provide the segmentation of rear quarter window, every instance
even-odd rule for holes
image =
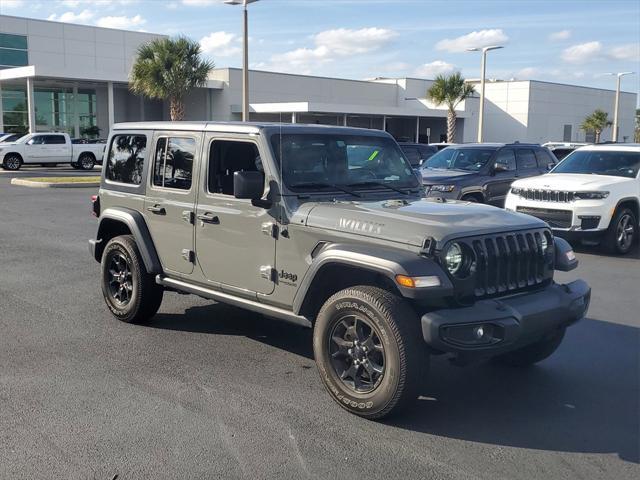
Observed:
[[[139,134],[119,134],[113,136],[109,148],[109,152],[106,159],[105,172],[105,178],[109,181],[126,184],[135,185],[141,185],[143,175],[142,175],[147,148],[147,136]]]

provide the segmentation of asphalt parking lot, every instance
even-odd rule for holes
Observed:
[[[558,353],[526,372],[487,364],[458,368],[436,358],[422,397],[408,414],[379,424],[343,412],[325,393],[313,364],[310,332],[196,297],[168,293],[159,313],[147,327],[118,323],[105,308],[99,288],[99,265],[88,256],[87,239],[95,233],[96,220],[89,215],[89,198],[96,189],[33,189],[9,185],[10,174],[0,177],[0,478],[130,479],[147,478],[313,478],[555,479],[560,478],[639,479],[639,450],[640,252],[625,258],[604,257],[594,248],[579,249],[580,269],[558,276],[563,279],[585,278],[594,289],[589,317],[570,329]]]

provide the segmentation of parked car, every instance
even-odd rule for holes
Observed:
[[[12,133],[3,133],[5,134],[0,134],[0,143],[12,142],[17,140],[23,136],[24,136],[24,134]]]
[[[562,160],[562,159],[579,147],[588,145],[588,143],[562,142],[547,142],[541,146],[548,148],[554,155],[558,161]]]
[[[610,252],[620,254],[628,253],[638,238],[640,211],[640,144],[610,144],[581,147],[569,155],[545,176],[515,181],[505,203],[507,209],[535,216],[547,222],[556,234],[570,240],[599,242]]]
[[[438,151],[436,147],[431,145],[408,142],[399,142],[399,146],[404,153],[413,168],[415,169],[421,166],[423,162],[429,158]]]
[[[9,170],[18,170],[25,164],[39,164],[43,166],[55,166],[60,163],[69,163],[75,168],[86,170],[91,170],[103,155],[105,144],[74,144],[67,133],[36,133],[26,135],[13,142],[0,144],[0,159],[2,159],[2,168]]]
[[[547,226],[538,219],[482,205],[432,201],[423,198],[420,183],[394,139],[384,131],[296,124],[144,122],[115,125],[110,137],[98,196],[93,201],[93,212],[99,219],[96,237],[89,242],[93,258],[101,264],[100,280],[106,305],[115,317],[126,322],[146,322],[158,312],[165,289],[194,294],[313,329],[314,357],[327,392],[343,409],[366,418],[381,418],[399,410],[418,396],[431,354],[447,354],[462,363],[487,356],[516,367],[533,364],[551,355],[560,345],[566,328],[586,314],[591,288],[580,279],[564,285],[553,282],[554,270],[569,271],[578,263],[567,241],[553,238]],[[515,241],[521,249],[504,249]]]
[[[547,149],[535,144],[521,144],[482,143],[451,146],[442,150],[423,163],[420,171],[427,196],[451,199],[459,199],[467,201],[502,206],[512,182],[518,178],[536,176],[548,172],[555,164],[555,159]]]
[[[87,138],[76,138],[71,140],[73,144],[102,144],[104,150],[104,144],[106,144],[107,140],[106,138],[89,139]],[[98,165],[102,165],[103,159],[103,155],[101,155],[96,157],[95,163]],[[71,165],[75,168],[79,168],[79,165]]]
[[[438,151],[448,147],[451,146],[457,145],[456,143],[438,142],[436,143],[431,143],[427,144],[429,145],[436,148]]]

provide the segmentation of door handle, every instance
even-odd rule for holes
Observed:
[[[164,207],[162,207],[159,205],[155,205],[153,206],[147,207],[147,210],[155,214],[162,215],[166,215],[166,211]]]
[[[203,213],[197,215],[197,219],[203,222],[204,223],[215,224],[220,224],[219,217],[214,215],[211,213]]]

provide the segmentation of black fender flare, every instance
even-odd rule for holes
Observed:
[[[481,196],[484,203],[486,200],[486,192],[485,187],[481,188],[477,188],[476,186],[472,186],[470,187],[465,187],[461,188],[459,196],[460,200],[461,198],[467,195],[470,195],[477,194]]]
[[[453,285],[445,272],[434,260],[413,252],[390,248],[365,245],[335,244],[328,244],[320,249],[313,257],[311,264],[304,276],[294,298],[293,309],[295,313],[299,314],[306,298],[315,280],[322,269],[328,266],[342,265],[360,268],[367,271],[380,274],[388,278],[398,289],[403,297],[411,299],[417,299],[447,296],[453,294]],[[396,275],[403,275],[415,277],[422,276],[439,276],[441,285],[437,287],[414,289],[398,285],[395,279]]]
[[[101,261],[102,253],[105,247],[104,237],[109,223],[114,221],[126,225],[133,236],[144,263],[146,269],[148,273],[157,274],[162,273],[162,267],[151,236],[145,221],[140,212],[124,207],[115,207],[104,210],[101,214],[96,239],[89,243],[94,243],[93,250],[94,258],[99,262]]]

